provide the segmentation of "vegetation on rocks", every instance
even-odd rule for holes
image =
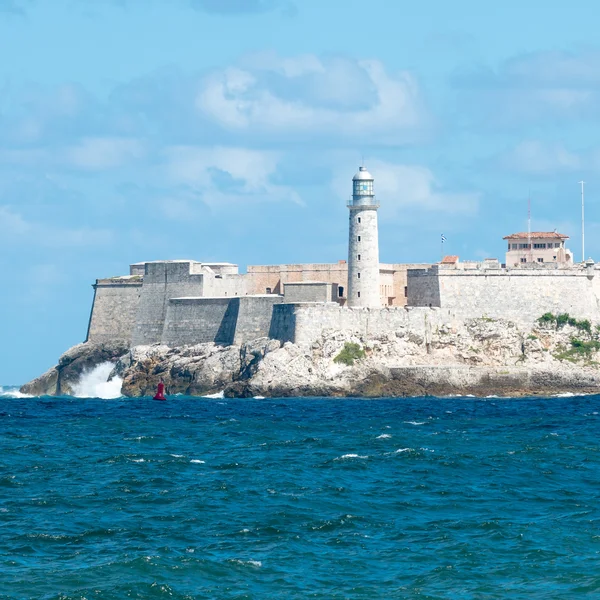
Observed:
[[[571,316],[567,313],[562,313],[557,315],[547,312],[537,319],[539,324],[554,324],[558,330],[566,325],[569,325],[578,329],[590,335],[592,334],[591,322],[587,319],[579,320]]]
[[[343,349],[340,352],[334,359],[334,363],[341,363],[347,366],[352,366],[356,360],[364,358],[366,354],[363,348],[359,344],[350,342],[346,342]]]

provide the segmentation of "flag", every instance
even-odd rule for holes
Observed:
[[[446,238],[442,232],[441,237],[441,241],[443,244],[446,240]]]

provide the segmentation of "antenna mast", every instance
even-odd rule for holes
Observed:
[[[529,258],[528,262],[532,263],[532,258],[531,235],[531,195],[529,189],[528,196],[528,258]]]
[[[580,181],[581,189],[581,200],[582,230],[582,263],[585,262],[585,231],[584,208],[584,181]]]

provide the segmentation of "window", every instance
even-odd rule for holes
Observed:
[[[357,260],[359,261],[361,260],[361,256],[359,253],[357,256]]]
[[[528,244],[519,244],[519,249],[530,249],[530,245]]]
[[[361,236],[359,236],[361,235],[357,236],[357,241],[360,242],[361,240]]]
[[[553,256],[553,260],[556,260],[558,258],[555,256]]]
[[[357,292],[357,297],[360,298],[360,291]]]
[[[514,243],[516,244],[512,244],[512,248],[513,250],[517,250],[518,248],[518,244]]]
[[[353,187],[354,195],[373,195],[373,180],[355,180]]]
[[[520,261],[521,263],[525,263],[527,262],[526,259],[527,258],[521,258]]]
[[[266,290],[266,294],[271,294],[272,292],[271,288],[269,287],[267,287]]]
[[[562,245],[562,243],[555,243],[554,246],[556,248],[560,248]]]
[[[537,249],[544,249],[546,248],[546,244],[544,243],[536,243],[538,244],[533,244],[534,248]]]
[[[342,298],[344,293],[344,288],[341,286],[339,286],[338,289],[338,297]]]
[[[543,263],[544,261],[544,259],[542,258],[538,258],[537,261],[539,263]]]
[[[406,286],[404,286],[404,296],[407,297],[408,297],[408,287]]]
[[[361,272],[357,273],[357,278],[360,279],[360,273]]]
[[[357,217],[357,223],[359,223],[360,225],[361,221],[361,217]]]

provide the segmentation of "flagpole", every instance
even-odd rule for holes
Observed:
[[[582,263],[586,262],[585,261],[585,236],[584,213],[584,181],[580,181],[581,189],[581,222],[582,232],[581,236],[582,242]]]

